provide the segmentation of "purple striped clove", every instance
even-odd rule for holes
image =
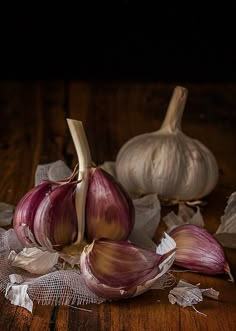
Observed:
[[[116,300],[136,296],[142,294],[152,287],[155,282],[170,268],[174,260],[175,242],[168,236],[166,240],[168,240],[170,249],[162,255],[156,253],[150,250],[143,249],[126,241],[96,240],[91,244],[85,247],[82,253],[80,261],[81,271],[86,283],[90,290],[100,297]]]
[[[176,244],[176,252],[174,264],[187,269],[197,272],[212,275],[228,273],[231,281],[233,281],[233,277],[232,275],[223,249],[219,242],[208,232],[204,229],[192,224],[186,224],[178,226],[168,234],[175,240]]]
[[[128,237],[134,225],[134,207],[132,201],[120,185],[113,177],[103,170],[99,168],[91,168],[86,203],[86,222],[85,229],[86,237],[90,242],[95,239],[104,238],[115,240],[126,240]]]

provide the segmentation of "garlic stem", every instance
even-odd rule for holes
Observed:
[[[81,172],[91,167],[92,162],[91,157],[90,151],[88,143],[83,126],[82,122],[77,120],[67,119],[67,121],[70,131],[75,147],[77,153],[79,164],[79,172]]]
[[[81,180],[77,184],[76,190],[75,201],[77,217],[78,227],[78,232],[77,239],[73,246],[80,244],[83,240],[84,236],[85,222],[85,208],[87,192],[88,188],[89,170],[91,168],[92,164],[91,156],[89,147],[88,143],[83,126],[82,122],[77,120],[67,119],[68,126],[73,140],[77,155],[78,159],[79,167],[78,180]]]
[[[177,129],[181,130],[181,123],[182,117],[186,102],[188,93],[188,90],[185,88],[180,86],[176,86],[173,93],[168,107],[167,112],[162,125],[160,129],[167,129],[171,131],[175,131]]]

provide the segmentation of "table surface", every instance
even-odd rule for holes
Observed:
[[[0,176],[0,200],[16,205],[19,200],[34,184],[35,167],[40,163],[48,163],[59,159],[63,160],[72,168],[76,162],[76,154],[66,121],[67,117],[81,120],[84,124],[94,162],[98,164],[106,160],[114,160],[119,149],[125,141],[138,134],[159,129],[161,123],[175,84],[170,84],[159,82],[130,82],[34,81],[0,81]],[[111,330],[115,331],[164,330],[236,330],[236,287],[223,276],[206,276],[188,272],[175,274],[177,280],[181,278],[193,284],[201,283],[201,287],[212,287],[220,292],[218,301],[207,299],[197,305],[197,309],[206,314],[207,318],[190,309],[170,304],[167,297],[169,290],[151,290],[136,298],[98,305],[88,305],[84,307],[93,311],[87,312],[65,306],[45,306],[34,303],[33,314],[29,313],[26,309],[12,305],[1,292],[0,297],[1,312],[0,321],[0,330]],[[229,196],[236,188],[236,133],[235,129],[236,119],[236,84],[208,84],[186,84],[189,94],[182,125],[185,133],[200,140],[210,148],[217,158],[220,170],[220,177],[216,189],[203,200],[208,203],[201,210],[208,230],[213,234],[218,226]],[[236,277],[236,254],[234,249],[225,249],[232,272]],[[157,238],[165,228],[162,223],[157,230]],[[162,216],[172,208],[162,207]]]

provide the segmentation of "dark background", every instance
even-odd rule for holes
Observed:
[[[0,78],[60,79],[119,80],[147,80],[195,82],[209,82],[236,81],[236,75],[235,60],[236,56],[235,43],[235,5],[230,2],[222,2],[209,5],[199,2],[191,2],[187,5],[179,2],[160,4],[152,2],[118,1],[120,2],[87,2],[86,6],[76,2],[66,7],[65,3],[55,4],[53,8],[37,3],[33,9],[28,5],[25,10],[15,8],[15,13],[1,11],[1,68]]]

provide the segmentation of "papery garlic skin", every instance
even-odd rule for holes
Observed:
[[[20,252],[18,254],[14,251],[11,251],[8,257],[8,259],[11,263],[12,266],[24,269],[33,274],[45,274],[50,272],[53,271],[54,267],[57,263],[58,261],[59,255],[56,251],[52,253],[47,251],[43,251],[35,247],[31,247],[33,248],[25,248]]]
[[[213,275],[227,273],[232,277],[226,257],[224,251],[222,247],[216,239],[209,233],[206,230],[194,225],[190,224],[184,224],[186,225],[181,225],[174,229],[168,234],[176,241],[176,252],[175,259],[174,263],[179,266],[187,269],[205,274]]]
[[[227,202],[227,205],[225,209],[224,214],[221,218],[221,223],[218,228],[216,232],[216,234],[223,233],[236,233],[236,192],[235,192],[231,194]]]
[[[125,241],[96,240],[90,245],[85,247],[80,260],[81,271],[86,283],[90,290],[100,297],[115,300],[131,297],[141,294],[148,290],[163,273],[164,268],[165,272],[169,269],[172,263],[170,263],[170,256],[174,257],[174,249],[162,255],[157,254],[149,250],[144,249]],[[168,268],[165,269],[165,261],[168,261]]]
[[[113,177],[100,168],[92,168],[90,171],[88,188],[86,202],[86,222],[85,231],[86,239],[91,240],[102,238],[117,240],[126,240],[128,237],[134,225],[134,207],[132,201],[121,186],[117,183]]]
[[[187,97],[187,90],[182,87],[176,87],[169,105],[166,116],[161,129],[155,132],[142,134],[133,138],[123,145],[117,156],[116,163],[116,169],[117,177],[120,182],[132,196],[137,196],[147,194],[156,193],[164,200],[182,200],[187,201],[199,199],[210,193],[214,188],[218,180],[218,166],[215,158],[211,151],[200,142],[185,135],[181,130],[181,120]]]

